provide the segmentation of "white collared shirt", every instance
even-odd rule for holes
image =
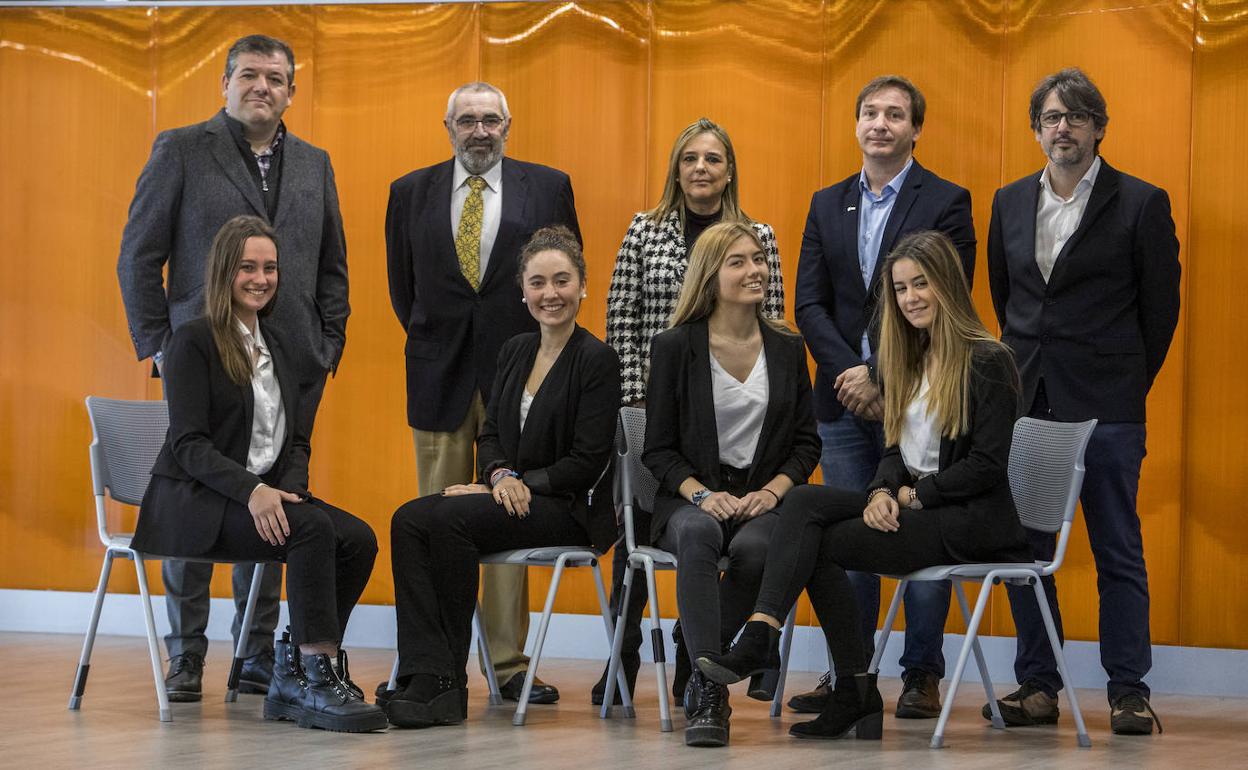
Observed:
[[[502,193],[502,158],[496,164],[480,176],[486,181],[486,187],[482,189],[483,205],[483,218],[480,248],[480,278],[484,276],[501,221]],[[457,235],[464,205],[470,192],[470,188],[467,182],[471,175],[457,157],[454,163],[451,204],[451,224],[452,241]]]
[[[936,472],[939,468],[941,434],[934,414],[929,413],[929,400],[930,388],[928,379],[925,373],[918,392],[907,406],[899,443],[899,447],[905,466],[916,479]]]
[[[719,448],[719,458],[721,463],[740,469],[748,468],[752,464],[760,437],[769,397],[769,380],[767,372],[765,351],[760,347],[756,363],[744,382],[739,381],[722,366],[712,353],[710,357],[712,390]]]
[[[241,320],[236,319],[246,347],[254,362],[254,368],[251,382],[254,400],[252,427],[246,467],[249,472],[259,475],[267,473],[275,463],[284,441],[286,429],[286,417],[272,357],[268,347],[261,333],[258,320],[254,336]]]
[[[1076,185],[1074,193],[1069,200],[1064,199],[1053,191],[1049,177],[1049,169],[1047,165],[1040,178],[1040,190],[1035,232],[1035,258],[1041,273],[1047,283],[1050,277],[1057,258],[1065,244],[1078,227],[1085,210],[1101,164],[1101,158],[1097,156],[1085,174]]]

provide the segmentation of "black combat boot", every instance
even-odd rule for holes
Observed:
[[[298,719],[298,726],[308,728],[312,727],[339,732],[367,732],[385,729],[388,725],[386,715],[377,705],[367,703],[340,679],[334,667],[335,662],[328,654],[303,654],[301,658],[301,664],[307,684],[302,693],[302,712]]]
[[[288,629],[274,645],[275,658],[273,672],[264,702],[263,715],[265,719],[297,721],[302,714],[303,692],[308,684],[301,668],[300,656],[297,647],[291,643]]]
[[[690,717],[685,733],[686,745],[700,747],[721,747],[728,745],[730,729],[729,720],[732,710],[728,702],[729,694],[726,686],[718,684],[706,678],[698,669],[692,672],[688,688],[697,690],[697,707]]]

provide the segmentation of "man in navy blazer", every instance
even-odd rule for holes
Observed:
[[[537,330],[537,324],[523,304],[516,272],[517,255],[536,229],[562,223],[580,237],[570,178],[560,170],[503,157],[511,120],[504,93],[488,83],[473,82],[456,89],[449,98],[444,122],[454,151],[453,159],[412,172],[392,182],[385,226],[391,304],[406,333],[407,417],[414,436],[419,494],[435,494],[449,485],[474,481],[474,442],[484,422],[484,399],[489,396],[502,343],[519,333]],[[483,571],[481,607],[494,667],[505,698],[518,699],[529,659],[522,653],[528,630],[529,607],[525,567],[488,565]],[[530,702],[551,703],[558,699],[557,689],[539,682],[533,687]]]
[[[882,406],[875,370],[877,330],[872,326],[881,289],[879,271],[884,258],[902,236],[918,230],[939,230],[949,236],[960,253],[969,285],[973,275],[976,243],[969,192],[927,170],[912,157],[924,123],[925,101],[921,92],[906,78],[888,74],[871,80],[859,93],[856,104],[856,135],[862,151],[863,169],[838,183],[813,194],[799,258],[795,308],[797,323],[817,364],[813,403],[823,446],[821,465],[825,484],[865,492],[883,455]],[[905,685],[895,713],[899,718],[933,718],[940,715],[939,680],[944,676],[943,631],[950,600],[950,585],[945,583],[911,583],[905,598],[906,625],[905,648],[901,661]],[[873,649],[879,602],[879,578],[873,574],[849,572],[862,612],[867,647]],[[819,712],[831,691],[829,677],[814,692],[796,696],[789,705],[799,711]]]
[[[1105,98],[1082,71],[1071,68],[1044,78],[1033,92],[1029,110],[1032,129],[1048,159],[1047,167],[1000,189],[994,198],[988,245],[989,283],[1004,342],[1014,349],[1031,417],[1064,421],[1099,420],[1087,448],[1081,501],[1098,575],[1101,661],[1107,673],[1112,730],[1120,734],[1151,734],[1154,718],[1144,677],[1151,667],[1148,587],[1136,499],[1140,469],[1145,452],[1145,401],[1170,346],[1180,310],[1178,245],[1167,192],[1109,166],[1098,154],[1108,120]],[[1043,724],[1057,721],[1057,692],[1062,685],[1031,588],[1007,586],[1018,634],[1015,673],[1021,689],[999,701],[1007,724]],[[1031,532],[1036,559],[1052,559],[1055,536]],[[1062,627],[1051,577],[1045,585],[1059,636]]]
[[[333,170],[327,153],[287,132],[281,118],[294,96],[295,55],[285,42],[260,34],[239,38],[228,51],[222,85],[225,108],[205,122],[161,132],[139,178],[121,241],[118,276],[130,332],[139,359],[152,358],[158,369],[163,367],[163,352],[176,328],[204,314],[203,288],[206,258],[215,234],[230,218],[242,214],[258,215],[275,228],[281,257],[282,301],[275,306],[270,323],[283,331],[290,344],[291,361],[301,388],[300,406],[309,427],[317,411],[328,372],[335,370],[343,352],[349,308],[345,242]],[[200,700],[212,564],[166,559],[161,566],[171,630],[165,639],[171,661],[166,685],[171,701]],[[265,569],[239,689],[266,694],[273,664],[273,631],[278,620],[282,567],[270,563]],[[239,564],[232,569],[236,613],[233,629],[237,638],[254,566]]]

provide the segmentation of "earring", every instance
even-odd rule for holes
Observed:
[[[579,296],[583,299],[587,297],[587,293],[585,292],[584,292]]]
[[[523,297],[520,300],[522,304],[527,304],[527,298]]]

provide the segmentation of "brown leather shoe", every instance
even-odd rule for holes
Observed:
[[[1048,694],[1031,681],[1022,684],[1019,689],[997,701],[1004,723],[1009,726],[1027,726],[1056,724],[1060,713],[1056,696]],[[990,706],[986,703],[981,711],[985,719],[991,720],[992,716]]]
[[[895,717],[901,719],[927,719],[939,717],[941,710],[939,679],[933,674],[920,670],[906,671],[903,677],[903,689],[896,706]]]

